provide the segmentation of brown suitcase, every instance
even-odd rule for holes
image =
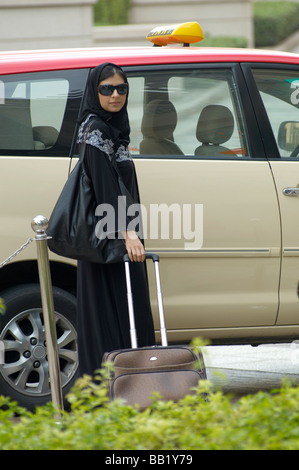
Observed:
[[[159,267],[159,258],[157,254],[147,253],[145,258],[154,260],[156,282],[162,346],[158,346],[138,348],[136,334],[129,266],[130,262],[128,256],[124,256],[130,323],[130,333],[132,349],[126,349],[109,352],[104,355],[104,361],[112,364],[109,386],[109,394],[111,399],[122,398],[131,406],[137,405],[142,409],[151,405],[153,397],[156,391],[162,399],[177,401],[186,395],[194,393],[199,381],[206,379],[206,374],[202,352],[195,353],[190,347],[182,345],[168,346],[161,289]]]

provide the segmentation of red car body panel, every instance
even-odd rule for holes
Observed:
[[[123,66],[165,64],[188,63],[255,62],[274,63],[299,64],[299,55],[290,53],[267,50],[222,48],[184,47],[149,47],[104,48],[70,49],[3,52],[0,53],[0,74],[21,73],[41,71],[70,69],[75,68],[87,68],[96,66],[100,63],[112,61]]]

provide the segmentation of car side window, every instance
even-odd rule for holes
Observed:
[[[0,155],[52,155],[63,156],[68,155],[73,136],[76,119],[87,75],[87,70],[72,70],[68,71],[57,71],[0,76]]]
[[[141,157],[146,155],[158,158],[165,155],[172,156],[190,156],[221,159],[247,157],[249,156],[246,134],[242,111],[238,94],[232,71],[228,69],[189,69],[183,70],[163,70],[155,71],[149,70],[134,76],[134,72],[129,74],[130,91],[128,107],[131,127],[131,149],[132,153]]]
[[[266,68],[268,69],[253,69],[252,72],[265,108],[268,116],[281,158],[287,158],[287,159],[299,157],[299,70]]]

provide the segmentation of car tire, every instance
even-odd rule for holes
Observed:
[[[40,289],[39,284],[24,284],[2,291],[0,295],[6,308],[5,314],[0,317],[0,344],[2,351],[2,361],[0,355],[0,394],[7,396],[16,401],[21,406],[33,411],[36,407],[51,401],[47,356]],[[54,286],[53,291],[54,309],[62,389],[64,397],[68,392],[77,378],[78,364],[76,320],[76,298],[66,291]]]

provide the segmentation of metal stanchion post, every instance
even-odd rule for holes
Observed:
[[[46,231],[48,226],[48,220],[46,217],[39,215],[34,218],[31,223],[32,228],[36,234],[35,240],[37,247],[37,256],[43,313],[45,332],[47,353],[49,368],[50,383],[52,399],[52,403],[57,410],[63,410],[63,402],[61,382],[59,360],[57,342],[56,329],[54,315],[54,307],[49,260],[48,254],[47,237]]]

